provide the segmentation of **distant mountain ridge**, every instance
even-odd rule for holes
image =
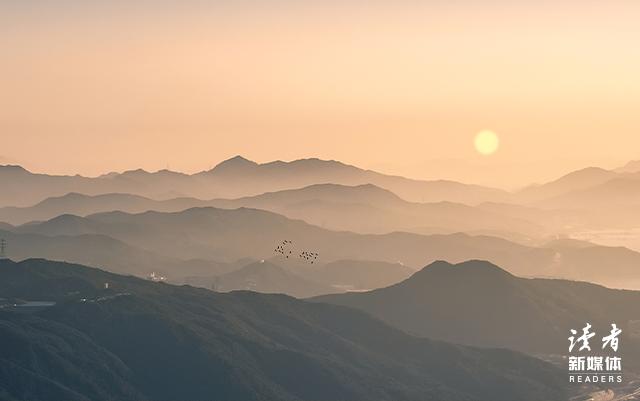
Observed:
[[[639,161],[631,161],[625,166],[612,170],[590,167],[572,172],[552,182],[528,187],[513,194],[503,190],[445,180],[414,180],[363,169],[333,160],[323,160],[315,158],[295,160],[290,162],[276,161],[259,164],[238,155],[220,163],[211,169],[193,174],[187,174],[166,170],[151,172],[140,169],[120,173],[114,172],[95,177],[49,175],[32,173],[19,166],[11,165],[0,166],[0,185],[7,190],[0,202],[0,206],[30,206],[47,198],[60,196],[73,192],[94,195],[113,193],[126,193],[159,199],[182,197],[191,197],[203,199],[222,198],[237,198],[271,192],[304,187],[316,184],[338,184],[351,186],[372,184],[389,190],[406,200],[420,202],[434,202],[447,201],[475,205],[483,202],[520,203],[542,202],[571,192],[584,190],[604,183],[615,178],[636,178],[640,170]]]
[[[513,199],[519,203],[533,205],[546,208],[582,210],[580,209],[597,210],[608,216],[610,210],[623,206],[640,206],[640,161],[632,161],[618,169],[609,170],[597,167],[589,167],[571,172],[553,181],[540,185],[531,186],[515,193]]]
[[[0,220],[16,225],[46,220],[62,215],[67,214],[82,216],[103,212],[118,211],[137,213],[153,210],[160,211],[177,211],[199,206],[206,206],[208,202],[193,198],[176,198],[159,201],[142,196],[125,193],[110,193],[95,195],[88,195],[74,192],[55,197],[50,197],[32,206],[26,207],[0,207]]]
[[[325,183],[352,185],[372,184],[388,189],[406,199],[429,202],[445,200],[473,204],[485,201],[504,201],[509,194],[501,190],[449,181],[423,181],[388,175],[362,169],[339,162],[316,159],[304,159],[287,162],[278,161],[261,164],[237,156],[219,164],[210,170],[190,175],[164,170],[149,172],[140,169],[116,173],[111,173],[92,178],[79,176],[58,176],[32,173],[18,166],[0,166],[0,184],[7,192],[0,201],[0,206],[28,206],[53,196],[61,196],[70,192],[76,192],[91,195],[110,193],[127,193],[160,199],[186,196],[206,199],[217,198],[234,198]]]
[[[92,201],[103,205],[93,210],[76,198],[78,213],[85,215],[106,210],[110,194],[119,194],[122,200],[113,200],[112,210],[123,208],[130,212],[141,212],[145,202],[148,210],[173,211],[205,206],[228,207],[262,207],[295,218],[304,218],[311,223],[333,229],[377,233],[395,230],[428,233],[464,232],[495,235],[527,243],[542,236],[610,228],[623,229],[636,228],[640,220],[640,189],[640,173],[635,171],[633,162],[621,169],[610,170],[594,167],[577,170],[548,183],[528,187],[513,193],[495,189],[441,180],[429,181],[413,180],[362,169],[332,160],[304,159],[288,162],[278,161],[260,164],[237,156],[219,164],[212,169],[191,175],[164,170],[152,173],[140,169],[108,174],[93,178],[77,176],[53,176],[31,173],[18,166],[0,166],[0,186],[4,189],[0,201],[0,220],[20,225],[33,214],[36,220],[51,218],[56,211],[53,201],[59,197],[62,202],[69,193],[97,196]],[[339,202],[310,198],[296,203],[284,199],[321,189],[328,195],[332,187],[341,198]],[[409,203],[430,204],[421,210],[415,205],[380,212],[378,205],[382,202],[387,209],[394,209],[392,198],[386,199],[366,186],[388,192]],[[351,203],[345,201],[349,193],[339,188],[356,188],[364,197]],[[513,205],[530,207],[532,213],[514,213]],[[475,207],[487,204],[505,205],[503,209]],[[376,202],[363,202],[367,191]],[[29,210],[23,207],[45,201]],[[126,195],[133,196],[129,201],[124,200]],[[150,199],[144,202],[135,196]]]
[[[541,185],[533,186],[526,188],[519,192],[519,195],[529,201],[540,201],[559,196],[573,191],[586,189],[603,183],[618,176],[616,172],[596,167],[589,167],[583,169],[571,172],[553,181]]]

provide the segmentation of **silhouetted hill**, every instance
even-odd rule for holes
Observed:
[[[610,332],[611,323],[616,323],[627,334],[629,321],[640,320],[640,292],[634,291],[613,290],[587,283],[560,280],[526,279],[516,277],[488,262],[482,261],[470,261],[454,265],[443,261],[436,261],[401,283],[392,286],[363,293],[353,293],[322,296],[313,300],[354,307],[362,310],[412,334],[477,346],[504,347],[535,353],[566,354],[568,333],[571,328],[582,328],[588,321],[600,332]],[[629,336],[620,341],[625,341],[629,363],[640,355],[640,343],[637,338],[632,350]]]
[[[508,350],[482,350],[411,337],[358,311],[336,306],[310,303],[283,296],[241,292],[222,294],[190,287],[176,287],[108,273],[76,265],[35,260],[17,263],[2,259],[0,263],[0,288],[2,293],[27,300],[33,296],[58,302],[54,306],[29,315],[0,311],[0,339],[3,345],[0,355],[0,393],[6,398],[34,401],[81,400],[245,400],[320,400],[513,401],[566,400],[563,373],[546,363]],[[110,284],[109,289],[102,289],[105,282]]]

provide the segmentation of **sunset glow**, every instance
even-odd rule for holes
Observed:
[[[602,2],[565,0],[547,3],[514,1],[408,2],[292,2],[287,0],[259,2],[117,2],[72,0],[63,2],[0,2],[0,49],[4,55],[0,75],[0,129],[3,133],[0,163],[20,164],[37,171],[92,175],[137,168],[198,172],[238,153],[261,162],[311,157],[342,160],[370,168],[417,178],[443,178],[501,186],[517,185],[519,180],[540,181],[588,163],[614,167],[637,156],[640,113],[635,112],[640,101],[640,55],[636,45],[640,40],[640,2],[621,0]],[[469,146],[469,136],[489,121],[496,132],[509,132],[509,150],[478,161],[476,150]]]

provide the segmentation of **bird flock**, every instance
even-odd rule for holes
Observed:
[[[314,252],[302,251],[299,256],[300,258],[304,259],[312,264],[316,261],[318,257],[318,253],[316,252]]]
[[[285,239],[278,244],[274,250],[274,252],[283,256],[287,259],[295,255],[293,247],[293,241]],[[308,263],[312,264],[317,261],[319,254],[318,252],[314,252],[303,250],[298,253],[298,258],[303,260]]]
[[[275,253],[279,253],[287,258],[292,254],[292,250],[290,249],[289,249],[293,243],[292,241],[288,240],[283,240],[275,249]]]

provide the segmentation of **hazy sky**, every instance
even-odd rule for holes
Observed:
[[[586,164],[614,167],[640,155],[640,1],[477,1],[267,1],[113,1],[1,0],[0,11],[0,162],[20,163],[36,171],[91,174],[141,167],[151,170],[166,168],[190,172],[208,168],[222,159],[239,154],[258,161],[320,157],[420,178],[451,178],[471,182],[509,186],[543,180]],[[500,136],[500,149],[491,156],[480,156],[472,146],[475,133],[489,128]]]

